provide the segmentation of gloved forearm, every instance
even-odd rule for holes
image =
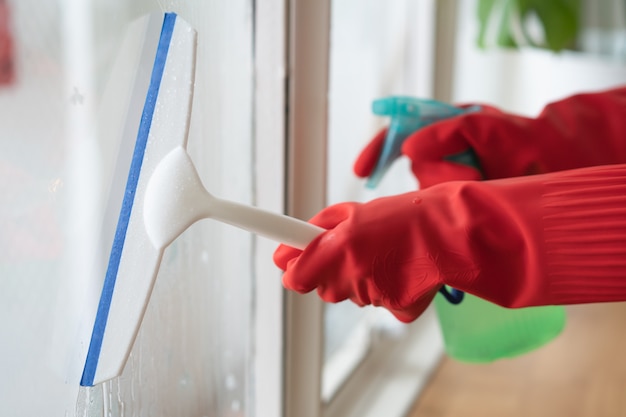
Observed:
[[[324,301],[335,302],[349,298],[359,305],[371,304],[384,306],[402,321],[410,321],[419,316],[432,300],[438,289],[445,284],[508,307],[626,300],[626,164],[582,169],[549,174],[481,182],[467,181],[448,182],[420,191],[375,200],[364,204],[345,203],[329,207],[313,218],[312,222],[329,230],[313,241],[303,252],[284,246],[278,247],[274,257],[276,264],[285,271],[283,282],[287,288],[302,292],[316,289]]]
[[[467,184],[463,206],[471,208],[471,212],[484,211],[481,219],[471,223],[467,238],[473,243],[473,256],[481,270],[475,280],[447,280],[449,284],[504,306],[513,307],[616,301],[626,301],[626,164],[574,170],[523,178],[483,182],[480,187]]]
[[[492,107],[484,106],[482,111],[468,113],[435,123],[417,131],[406,139],[401,152],[411,160],[411,168],[422,188],[454,180],[499,179],[600,165],[626,163],[626,88],[622,87],[595,93],[579,94],[548,105],[537,118],[530,118],[504,112]],[[385,132],[380,132],[360,154],[354,166],[355,173],[362,178],[370,175],[382,147]],[[469,150],[474,150],[480,165],[480,171],[448,160],[452,156]]]

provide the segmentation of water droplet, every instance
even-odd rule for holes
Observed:
[[[233,400],[231,404],[231,410],[232,410],[237,412],[241,410],[241,404],[239,400]]]
[[[179,385],[185,387],[183,386],[187,386],[189,383],[189,378],[185,376],[179,380]]]
[[[233,390],[237,387],[237,381],[236,377],[232,374],[228,374],[226,377],[225,381],[225,385],[227,389],[232,391]]]

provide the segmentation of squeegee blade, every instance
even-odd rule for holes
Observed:
[[[186,144],[190,118],[195,74],[196,34],[190,25],[173,13],[159,14],[145,16],[134,25],[128,36],[142,37],[143,42],[133,42],[141,47],[139,63],[135,66],[134,85],[114,177],[124,185],[113,187],[109,199],[118,209],[114,210],[117,221],[109,221],[114,231],[102,290],[80,385],[91,386],[121,375],[135,340],[157,276],[164,248],[154,246],[146,232],[143,217],[143,198],[147,184],[156,166],[172,149]],[[102,234],[111,233],[113,230],[104,230]]]

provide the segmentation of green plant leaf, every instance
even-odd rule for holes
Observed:
[[[479,0],[477,12],[479,24],[479,31],[477,39],[478,46],[482,48],[487,47],[488,28],[493,24],[492,19],[500,17],[495,44],[502,47],[517,47],[518,43],[513,35],[512,24],[517,23],[522,29],[523,35],[528,43],[555,51],[559,51],[568,47],[574,46],[580,27],[581,0]],[[545,38],[543,44],[536,45],[527,33],[524,23],[531,13],[536,14],[543,28]],[[501,16],[493,16],[497,11]]]
[[[516,41],[511,28],[511,23],[515,13],[517,7],[516,0],[504,0],[502,16],[499,27],[498,34],[496,41],[497,45],[504,47],[513,48],[517,48],[518,44]]]
[[[480,48],[486,48],[489,40],[499,46],[514,48],[518,46],[512,34],[510,23],[517,6],[515,0],[478,0],[478,7],[479,31],[477,43]],[[496,27],[495,39],[487,39],[489,27]],[[494,22],[495,18],[499,18],[499,22]],[[499,16],[494,16],[497,12]]]
[[[545,35],[545,47],[554,51],[558,51],[574,45],[580,26],[581,5],[580,0],[552,0],[548,1],[536,0],[518,0],[520,15],[523,20],[529,13],[534,12],[542,23]]]
[[[477,41],[478,46],[481,48],[486,48],[485,40],[489,19],[495,5],[498,0],[479,0],[478,3],[477,13],[479,22],[479,31]]]

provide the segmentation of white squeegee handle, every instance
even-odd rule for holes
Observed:
[[[202,184],[194,165],[184,147],[177,147],[164,157],[155,170],[148,184],[145,195],[144,216],[146,230],[156,248],[163,248],[167,246],[192,224],[203,218],[211,218],[249,231],[299,249],[304,249],[308,244],[325,230],[309,223],[289,216],[268,211],[252,206],[224,200],[211,195]]]
[[[273,240],[299,249],[303,249],[324,230],[316,226],[296,218],[268,211],[252,206],[242,204],[226,200],[214,198],[211,218],[249,231]]]

